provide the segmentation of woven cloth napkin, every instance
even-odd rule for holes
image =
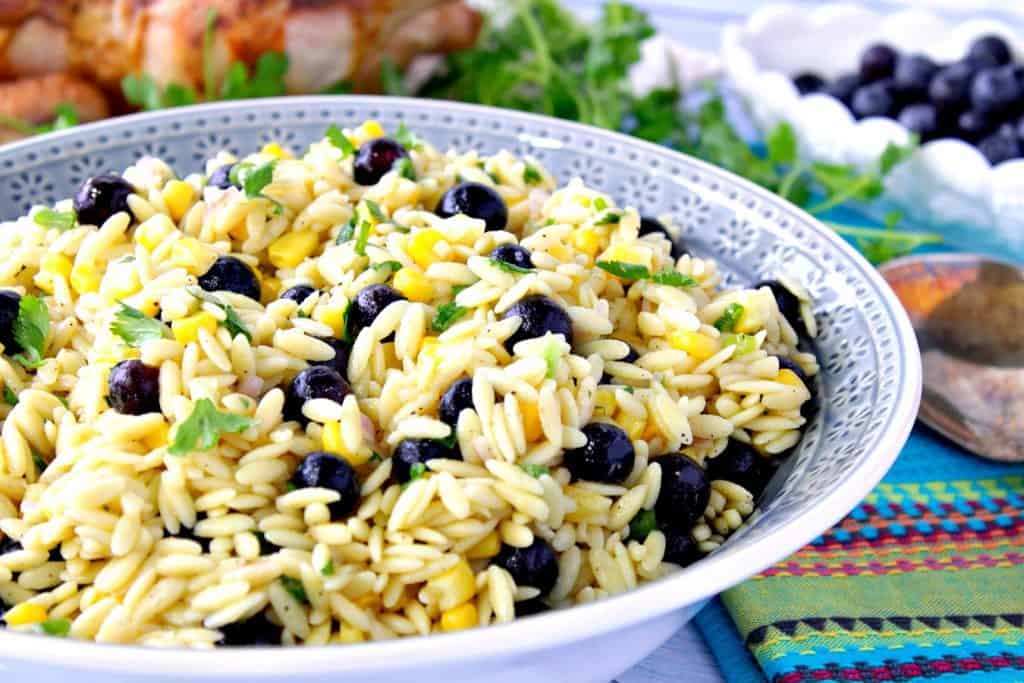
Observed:
[[[722,595],[698,616],[697,623],[728,682],[803,683],[813,681],[947,681],[1024,682],[1024,465],[995,464],[967,454],[924,427],[917,427],[895,465],[880,485],[843,521],[794,555]]]

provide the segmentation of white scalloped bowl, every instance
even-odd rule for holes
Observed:
[[[810,11],[806,6],[771,4],[754,11],[744,23],[726,26],[721,40],[724,71],[747,104],[758,127],[765,132],[782,120],[792,123],[804,154],[814,160],[863,166],[874,161],[889,142],[904,144],[910,139],[909,131],[892,119],[873,117],[857,121],[841,102],[826,94],[800,95],[789,78],[802,71],[812,71],[830,79],[855,70],[861,51],[874,42],[886,42],[905,52],[921,52],[942,63],[961,59],[973,39],[991,32],[1005,37],[1020,59],[1024,54],[1024,39],[1012,26],[998,21],[973,19],[954,24],[924,10],[909,10],[883,15],[853,4],[831,4]],[[1024,260],[1024,160],[1007,161],[994,167],[972,146],[957,139],[939,139],[923,145],[887,179],[885,197],[866,209],[877,217],[896,207],[918,226],[940,232],[952,245]]]

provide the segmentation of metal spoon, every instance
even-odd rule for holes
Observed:
[[[908,312],[920,344],[924,373],[924,388],[919,417],[926,424],[980,456],[1000,461],[1024,461],[1024,269],[974,254],[927,254],[894,260],[879,268]]]

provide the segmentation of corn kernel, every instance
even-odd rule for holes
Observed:
[[[563,243],[556,242],[547,247],[547,252],[553,257],[561,261],[566,261],[570,259],[569,251]]]
[[[286,233],[273,242],[268,249],[268,256],[271,263],[278,268],[294,268],[313,253],[319,245],[319,237],[315,231],[306,230]]]
[[[614,391],[606,388],[600,388],[595,392],[594,405],[594,412],[602,416],[609,417],[613,415],[615,411],[617,403],[615,398]]]
[[[163,214],[157,214],[140,224],[134,232],[134,240],[148,251],[153,251],[168,236],[177,229],[167,216]]]
[[[153,450],[168,444],[169,427],[166,422],[161,422],[158,427],[149,434],[144,437],[143,443],[149,450]]]
[[[652,260],[652,253],[649,248],[632,244],[616,244],[609,251],[609,260],[644,266],[650,269]]]
[[[467,550],[465,554],[467,559],[488,559],[495,556],[499,552],[501,545],[501,540],[497,531],[492,531],[479,542],[475,545]]]
[[[281,283],[279,279],[274,277],[266,277],[260,278],[261,292],[261,301],[269,301],[277,298],[281,288]]]
[[[683,330],[675,330],[669,334],[669,341],[673,348],[684,351],[690,356],[700,362],[705,360],[719,351],[718,341],[701,333]]]
[[[537,404],[529,401],[524,401],[520,403],[520,410],[522,414],[524,433],[527,442],[531,443],[540,439],[543,433],[543,431]]]
[[[424,229],[416,232],[409,241],[407,250],[417,265],[424,269],[428,267],[439,259],[434,250],[436,244],[444,239],[444,236],[438,231],[434,229]]]
[[[63,254],[55,253],[47,253],[43,258],[40,265],[40,270],[36,275],[34,279],[35,284],[47,293],[53,293],[54,289],[54,283],[57,277],[69,278],[73,265],[72,260]]]
[[[70,283],[73,289],[80,294],[84,294],[98,291],[100,285],[101,279],[95,264],[84,262],[78,262],[73,265],[70,277]]]
[[[340,627],[337,637],[337,642],[345,644],[351,644],[365,641],[365,636],[360,630],[348,625],[344,625]]]
[[[276,142],[271,142],[264,145],[261,149],[261,153],[274,157],[280,160],[291,159],[292,157],[291,153]]]
[[[371,119],[364,122],[360,127],[360,132],[367,138],[376,138],[384,136],[385,132],[381,124],[376,120]]]
[[[365,447],[358,452],[354,453],[347,448],[341,433],[341,426],[339,422],[335,421],[329,421],[324,424],[321,437],[324,450],[338,454],[353,466],[358,466],[366,463],[369,459],[371,455],[371,451]]]
[[[38,605],[30,603],[21,603],[5,613],[4,618],[9,626],[22,626],[34,624],[42,622],[46,620],[48,615],[46,609]]]
[[[107,303],[111,305],[132,295],[141,289],[141,282],[137,271],[133,263],[129,262],[115,264],[109,268],[107,274],[101,282],[100,291]]]
[[[150,299],[140,302],[136,307],[146,315],[153,317],[157,315],[160,309],[158,301],[153,299]]]
[[[184,344],[198,340],[199,329],[206,329],[211,335],[216,334],[218,323],[217,319],[210,313],[206,311],[201,311],[195,314],[172,322],[172,331],[174,336],[177,341]]]
[[[393,287],[411,301],[420,302],[427,302],[433,297],[433,285],[419,269],[404,267],[395,274],[393,281]]]
[[[336,335],[342,336],[342,326],[344,322],[345,306],[339,306],[331,305],[329,306],[319,306],[313,310],[313,319],[332,328]]]
[[[478,622],[478,615],[476,607],[473,603],[468,602],[457,607],[447,610],[442,613],[440,622],[441,630],[447,632],[465,629],[475,627]]]
[[[427,582],[427,588],[434,594],[442,611],[448,610],[469,600],[475,595],[476,589],[475,578],[471,568],[466,560],[460,559],[454,566],[442,573],[431,578]]]
[[[586,254],[592,258],[600,251],[602,238],[598,231],[592,227],[586,227],[575,230],[572,237],[573,242],[577,249]]]
[[[782,368],[775,378],[775,381],[784,384],[795,387],[806,388],[799,376],[791,370],[787,368]]]
[[[620,410],[617,414],[615,420],[627,434],[631,440],[637,440],[642,438],[647,427],[647,420],[632,414]]]
[[[174,221],[180,221],[185,214],[192,205],[196,195],[194,188],[187,182],[180,180],[171,180],[164,187],[162,191],[162,196],[170,214]]]
[[[174,243],[171,248],[169,261],[175,266],[183,268],[193,275],[200,275],[206,272],[216,258],[216,254],[196,239],[191,237],[186,237]]]

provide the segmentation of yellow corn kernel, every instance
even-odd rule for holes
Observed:
[[[280,160],[291,159],[292,157],[291,153],[276,142],[271,142],[264,145],[261,149],[261,153],[274,157]]]
[[[446,571],[427,580],[427,587],[437,599],[440,610],[445,611],[464,603],[473,597],[476,591],[475,576],[466,559],[460,559],[455,565]]]
[[[652,253],[650,249],[643,246],[631,244],[616,244],[609,251],[609,260],[644,266],[650,269],[652,258]]]
[[[94,263],[80,262],[74,264],[70,276],[70,283],[73,289],[80,294],[84,294],[98,291],[101,281],[101,277]]]
[[[278,268],[294,268],[313,253],[319,245],[319,237],[317,233],[309,230],[286,233],[273,242],[268,249],[268,258],[273,265]]]
[[[47,253],[43,258],[40,265],[40,270],[36,275],[34,279],[35,284],[47,293],[53,293],[55,279],[59,277],[69,278],[73,265],[72,260],[63,254],[55,253]]]
[[[647,427],[647,420],[621,410],[617,414],[615,420],[627,434],[631,440],[637,440],[642,438]]]
[[[805,388],[805,385],[797,374],[788,368],[784,368],[779,371],[774,381],[794,387]]]
[[[199,329],[205,329],[212,335],[216,334],[218,323],[217,319],[210,313],[206,311],[201,311],[195,314],[172,322],[172,331],[174,336],[177,341],[184,344],[198,340]]]
[[[700,362],[705,360],[719,351],[718,341],[701,333],[683,330],[675,330],[669,334],[669,341],[673,348],[684,351],[690,356]]]
[[[193,275],[200,275],[205,272],[216,258],[216,254],[196,239],[191,237],[186,237],[174,243],[171,248],[169,261],[175,266],[181,267]]]
[[[148,299],[139,303],[135,306],[146,315],[153,317],[157,315],[160,309],[158,301],[153,299]]]
[[[47,618],[47,610],[38,605],[30,603],[21,603],[10,610],[4,615],[4,619],[9,626],[24,626],[44,622]]]
[[[468,602],[464,604],[445,611],[442,613],[440,622],[441,630],[447,632],[465,629],[475,627],[478,623],[478,615],[476,607],[473,603]]]
[[[331,305],[329,306],[318,306],[313,313],[313,318],[317,321],[331,327],[335,334],[340,336],[342,333],[342,325],[344,321],[345,306],[339,306]]]
[[[501,540],[497,531],[492,531],[479,542],[465,552],[465,557],[470,560],[477,559],[488,559],[495,556],[501,548]]]
[[[428,267],[439,259],[434,250],[436,244],[444,239],[444,236],[438,231],[434,229],[424,229],[416,232],[409,241],[407,251],[417,265],[424,269]]]
[[[139,225],[134,232],[134,241],[149,251],[152,251],[172,233],[176,230],[175,226],[167,216],[163,214],[156,214]]]
[[[279,279],[274,277],[265,277],[260,278],[261,290],[261,301],[269,301],[277,298],[281,288],[281,283]]]
[[[560,242],[556,242],[547,247],[547,252],[553,257],[561,261],[566,261],[570,259],[569,252],[565,245]]]
[[[192,205],[196,197],[195,189],[187,182],[180,180],[171,180],[164,187],[162,191],[162,196],[170,214],[174,221],[180,221],[185,214]]]
[[[602,238],[599,232],[594,227],[584,227],[574,231],[572,238],[573,242],[577,249],[593,258],[600,251]]]
[[[358,466],[364,464],[369,460],[371,453],[369,449],[364,448],[358,452],[354,453],[347,448],[341,433],[341,426],[339,422],[335,421],[329,421],[324,424],[321,437],[324,450],[329,452],[338,454],[353,466]]]
[[[393,287],[411,301],[420,302],[427,302],[433,297],[433,285],[419,269],[404,267],[395,274],[393,281]]]
[[[337,637],[337,642],[345,644],[351,644],[365,641],[366,637],[360,630],[348,625],[342,625],[339,630]]]
[[[540,439],[543,433],[538,407],[535,403],[527,401],[520,402],[520,410],[522,414],[524,433],[527,442],[531,443]]]
[[[384,136],[385,132],[381,124],[376,120],[371,119],[364,122],[360,127],[359,132],[366,138],[376,138]]]
[[[110,266],[106,275],[103,279],[100,288],[100,292],[109,306],[132,295],[141,290],[141,282],[137,270],[132,262],[124,262]]]
[[[144,437],[143,443],[149,450],[153,450],[168,444],[169,427],[166,422],[161,422],[158,427],[149,434]]]
[[[595,392],[594,405],[594,413],[602,416],[609,417],[614,414],[617,404],[613,390],[605,388],[600,388]]]

